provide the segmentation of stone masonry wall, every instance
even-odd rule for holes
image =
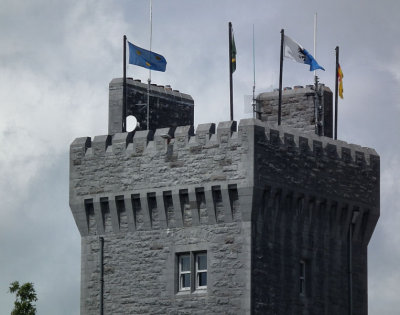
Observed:
[[[250,179],[245,163],[249,154],[249,145],[238,138],[238,133],[232,131],[232,125],[236,131],[236,123],[220,123],[215,135],[215,124],[205,124],[198,127],[196,136],[193,135],[193,127],[179,127],[174,133],[172,128],[158,129],[154,135],[152,131],[138,131],[134,133],[126,133],[113,135],[97,136],[92,140],[87,137],[76,139],[71,146],[71,196],[92,198],[90,196],[101,194],[105,196],[109,194],[145,190],[154,190],[161,187],[172,187],[181,186],[185,188],[204,183],[225,183],[236,182],[247,183]],[[166,135],[173,135],[174,139],[169,144]]]
[[[379,157],[375,150],[344,142],[314,135],[309,135],[284,127],[265,128],[265,124],[259,121],[255,134],[256,143],[255,148],[255,185],[263,187],[267,183],[272,183],[277,186],[295,190],[299,193],[317,195],[337,200],[366,205],[375,208],[379,208],[379,178],[380,170]]]
[[[250,223],[227,223],[216,226],[208,225],[186,228],[157,229],[124,234],[108,235],[104,236],[104,314],[124,315],[129,314],[230,314],[249,314],[248,309],[249,291],[248,282],[250,267]],[[199,290],[192,292],[178,292],[174,285],[178,277],[176,267],[178,263],[176,254],[184,252],[207,250],[208,262],[208,285],[207,290]],[[81,314],[94,315],[99,313],[99,268],[98,261],[99,241],[96,236],[83,237],[83,255],[85,262],[84,278],[86,295],[82,301]]]
[[[349,225],[353,225],[352,243],[353,251],[353,314],[367,314],[367,246],[379,216],[379,158],[373,150],[336,141],[324,137],[308,136],[288,130],[284,127],[267,130],[261,125],[255,133],[255,191],[253,217],[253,228],[252,283],[255,314],[347,314],[349,305],[349,274],[348,259],[349,241],[348,237]],[[301,295],[299,285],[300,261],[306,262],[306,292]],[[352,223],[353,212],[358,212],[357,219]]]
[[[315,93],[314,86],[308,86],[304,88],[301,86],[295,86],[293,89],[288,87],[283,90],[282,95],[281,124],[289,127],[303,133],[311,134],[315,134],[315,108],[314,101]],[[277,125],[278,119],[278,114],[279,92],[275,91],[272,92],[262,93],[257,96],[257,102],[260,113],[260,120],[265,121],[272,125]],[[333,94],[329,88],[321,84],[319,89],[320,93],[319,102],[323,109],[321,118],[324,126],[322,135],[333,138],[333,113],[332,109],[333,105]]]
[[[241,135],[239,140],[235,122],[219,123],[217,131],[214,124],[199,125],[194,136],[192,127],[158,129],[155,133],[148,131],[95,137],[93,141],[89,138],[78,138],[71,146],[71,161],[70,204],[82,237],[82,269],[81,314],[98,314],[100,302],[99,236],[104,236],[104,309],[106,314],[229,314],[250,314],[250,279],[251,233],[250,214],[252,197],[248,187],[252,176],[251,166],[248,162],[252,155],[250,146],[252,134],[249,127],[239,128]],[[177,293],[176,282],[177,253],[207,251],[208,261],[208,290],[189,293]],[[164,134],[172,135],[173,140],[165,139]]]
[[[347,314],[349,305],[349,269],[348,254],[349,248],[348,231],[349,223],[347,214],[349,210],[346,205],[311,199],[299,199],[294,193],[268,188],[263,192],[262,201],[257,211],[256,222],[253,229],[252,282],[255,314]],[[353,314],[366,315],[368,310],[367,297],[367,245],[363,240],[363,231],[358,228],[363,224],[361,219],[354,226],[357,230],[353,234],[352,248],[353,256],[352,262],[353,266]],[[304,293],[300,292],[299,280],[300,276],[300,261],[304,261],[306,265],[306,289]]]
[[[365,314],[366,298],[366,248],[379,216],[379,157],[374,150],[323,137],[308,135],[283,127],[273,127],[258,120],[246,119],[241,121],[236,132],[236,122],[221,122],[216,129],[214,124],[199,125],[195,132],[191,126],[146,131],[76,139],[71,145],[70,176],[70,206],[82,237],[82,283],[81,302],[82,314],[94,314],[98,309],[99,293],[98,236],[104,236],[105,306],[106,313],[119,314],[203,314],[253,314],[322,313],[332,309],[332,314],[341,313],[346,307],[346,237],[353,211],[359,211],[359,217],[354,223],[354,253],[359,253],[354,259],[354,295],[361,314]],[[185,295],[176,292],[176,253],[205,250],[208,254],[209,270],[209,285],[206,292],[195,292]],[[307,295],[298,298],[298,259],[307,260],[309,277],[318,280],[307,285]]]

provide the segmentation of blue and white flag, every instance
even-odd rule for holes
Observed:
[[[284,35],[284,56],[293,60],[297,62],[310,65],[310,71],[313,71],[319,69],[326,71],[325,70],[322,66],[320,66],[311,54],[299,44],[286,35]]]
[[[165,72],[167,63],[165,58],[161,55],[147,50],[134,45],[128,41],[129,49],[129,64],[137,65],[151,70],[160,71]]]

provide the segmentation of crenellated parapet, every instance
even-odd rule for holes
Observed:
[[[273,127],[262,121],[253,119],[244,119],[237,125],[236,121],[220,122],[217,127],[214,123],[200,125],[194,130],[193,126],[182,126],[175,128],[164,128],[153,131],[140,131],[101,136],[78,138],[70,145],[70,205],[82,236],[96,234],[134,232],[140,230],[169,228],[246,221],[254,219],[254,210],[266,192],[287,201],[289,195],[294,205],[304,201],[305,208],[322,206],[337,215],[339,220],[348,220],[349,212],[342,216],[343,209],[361,209],[360,223],[371,227],[364,237],[369,239],[379,215],[379,156],[374,150],[325,137],[306,134],[284,127]],[[314,216],[322,211],[314,211]]]
[[[292,149],[300,153],[306,153],[321,158],[325,157],[343,161],[350,164],[374,168],[379,167],[379,157],[375,150],[346,142],[316,135],[305,134],[289,128],[280,126],[272,127],[266,123],[252,119],[244,119],[240,121],[238,131],[235,121],[220,122],[217,129],[214,123],[200,124],[194,133],[194,126],[182,126],[175,128],[166,128],[158,129],[154,132],[148,130],[111,135],[97,136],[92,139],[88,136],[75,139],[71,145],[71,162],[75,165],[80,165],[83,160],[93,157],[105,157],[110,154],[116,155],[121,154],[130,154],[136,156],[151,156],[160,151],[167,154],[166,150],[169,146],[181,148],[185,147],[189,149],[195,147],[206,149],[212,145],[220,147],[226,144],[233,146],[241,145],[248,140],[248,130],[255,128],[262,128],[267,142],[278,149]]]
[[[353,201],[370,203],[379,206],[379,181],[380,159],[375,150],[317,135],[303,133],[283,127],[275,126],[271,128],[262,126],[256,130],[255,159],[255,186],[262,185],[267,182],[279,183],[283,186],[292,186],[305,191],[310,191],[328,196],[346,198]]]

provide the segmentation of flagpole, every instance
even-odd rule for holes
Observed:
[[[122,127],[122,132],[126,132],[126,120],[127,102],[126,76],[126,44],[127,38],[125,34],[123,37],[123,100]]]
[[[255,76],[255,40],[254,23],[253,26],[253,118],[256,118],[257,116],[256,102],[255,97],[255,83],[256,85]]]
[[[152,0],[150,0],[150,38],[149,49],[150,47],[149,51],[152,52]],[[149,77],[151,81],[151,71],[149,68]]]
[[[149,122],[150,108],[150,95],[151,77],[151,69],[149,69],[148,87],[147,92],[147,130],[150,130]],[[150,0],[150,42],[149,47],[150,54],[151,56],[152,44],[152,0]]]
[[[315,91],[315,112],[316,130],[316,134],[320,136],[323,135],[323,131],[320,119],[321,119],[321,109],[319,103],[318,78],[316,74],[316,70],[314,70]],[[315,12],[314,17],[314,43],[313,56],[316,61],[317,47],[317,43],[316,45],[317,39],[317,12]]]
[[[319,99],[319,95],[318,91],[319,89],[318,82],[319,84],[318,77],[319,76],[314,76],[314,92],[315,90],[314,97],[314,107],[315,127],[315,134],[319,135],[319,136],[323,135],[322,132],[321,124],[320,119],[321,118],[319,114],[320,112]]]
[[[232,24],[230,21],[228,25],[229,29],[229,69],[230,89],[230,120],[233,121],[233,89],[232,72],[233,68],[232,61]]]
[[[317,29],[317,11],[314,16],[314,47],[313,56],[315,60],[317,59],[316,52],[316,45]],[[316,76],[316,70],[314,70],[314,76]]]
[[[284,35],[284,29],[281,29],[281,37],[280,56],[280,67],[279,86],[279,92],[278,111],[278,125],[281,125],[281,112],[282,94],[282,83],[283,57],[283,53]]]
[[[337,140],[337,133],[338,115],[338,74],[339,56],[339,46],[336,46],[335,50],[336,52],[336,66],[335,89],[335,126],[334,135],[334,139]]]

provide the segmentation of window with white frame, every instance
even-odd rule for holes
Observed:
[[[207,288],[207,252],[201,251],[203,252],[196,252],[182,253],[177,255],[178,261],[178,291],[182,292],[187,291],[203,290]]]
[[[178,256],[179,258],[179,291],[187,291],[191,289],[191,273],[190,254],[188,253],[186,254],[182,254]]]
[[[207,286],[207,253],[204,252],[195,254],[195,258],[196,264],[195,263],[196,283],[196,289],[205,289]]]

